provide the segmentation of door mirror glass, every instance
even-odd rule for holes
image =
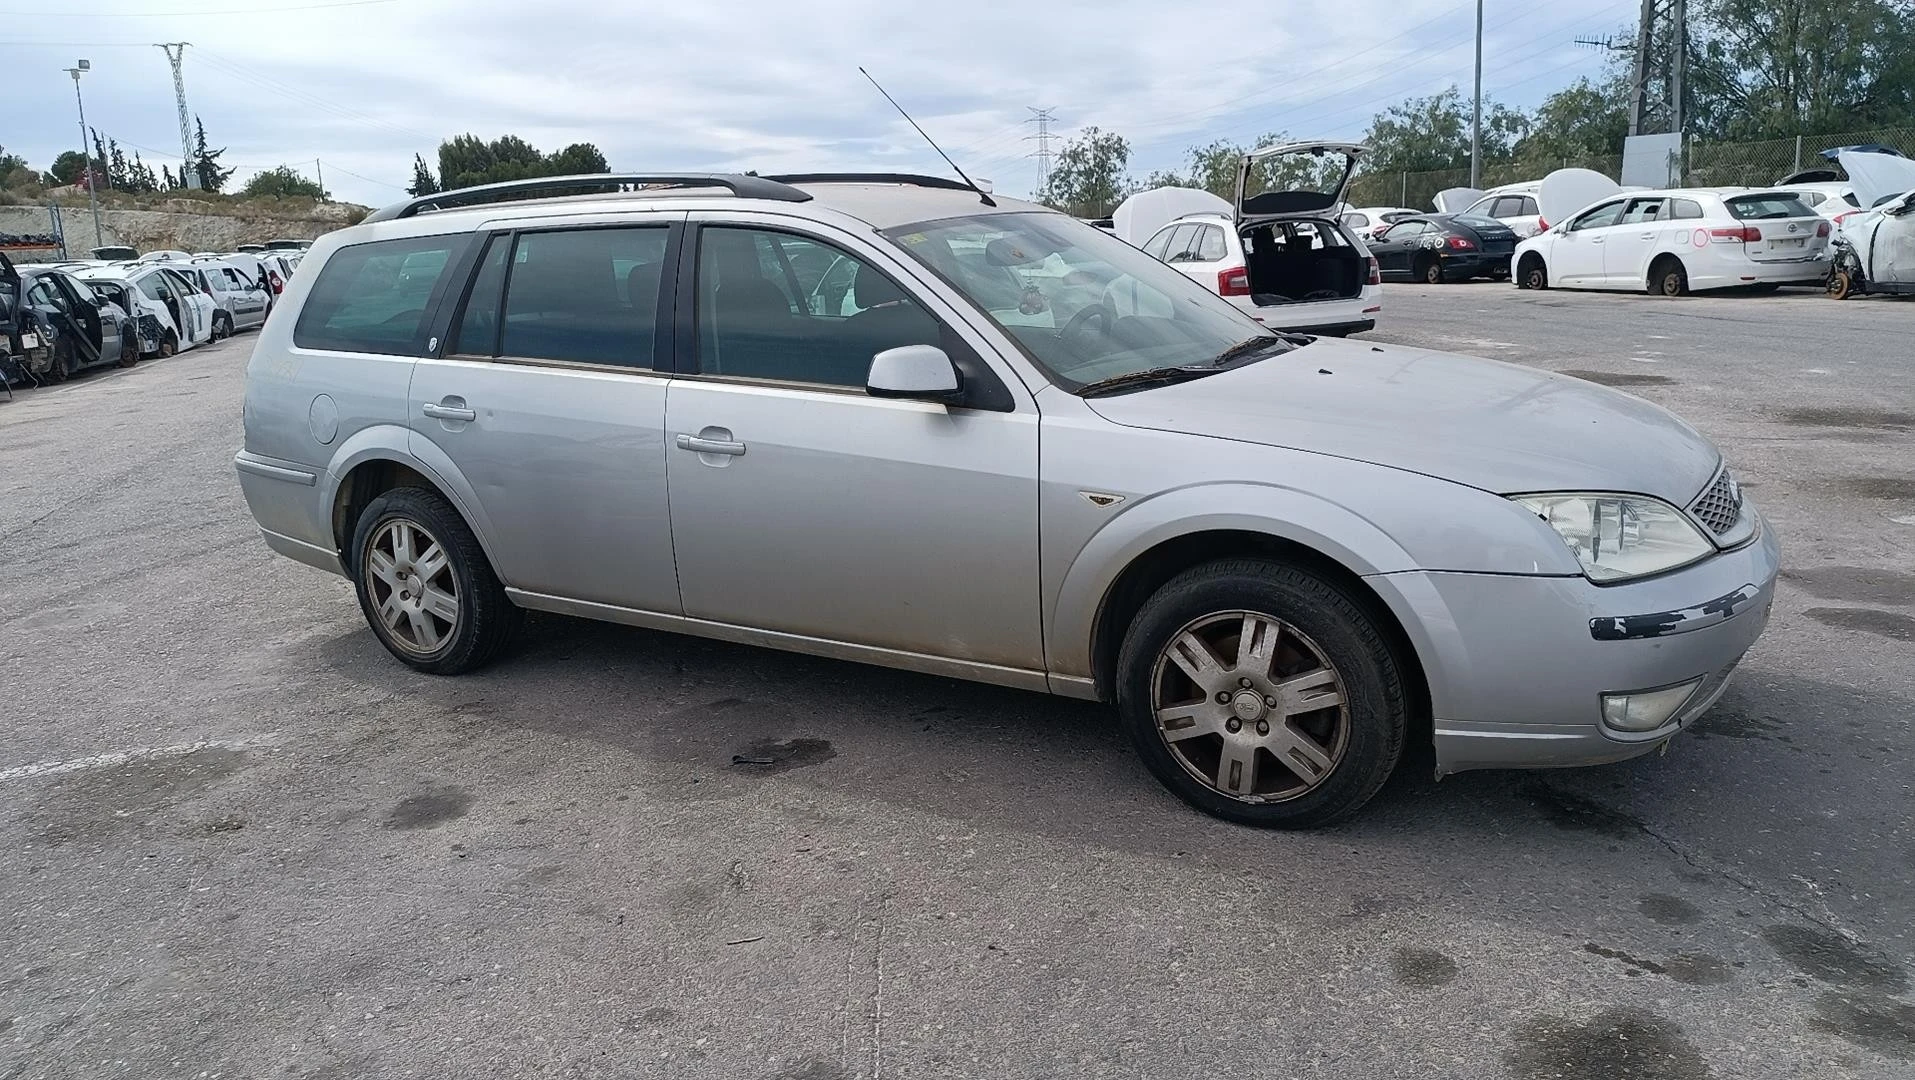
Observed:
[[[875,397],[911,399],[950,403],[961,399],[961,384],[958,371],[944,351],[938,347],[926,345],[907,345],[881,351],[873,356],[866,387],[868,393]]]

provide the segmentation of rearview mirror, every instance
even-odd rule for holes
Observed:
[[[962,399],[960,374],[943,349],[927,345],[909,345],[882,351],[874,355],[867,378],[866,392],[873,397],[923,400],[951,404]]]

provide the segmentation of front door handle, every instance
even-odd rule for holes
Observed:
[[[1649,240],[1653,240],[1657,234],[1653,233],[1648,233],[1640,234],[1640,239]]]
[[[444,420],[472,422],[476,420],[476,410],[463,406],[463,399],[449,399],[439,403],[427,403],[422,406],[422,413],[428,417]]]
[[[675,436],[675,444],[678,448],[704,454],[712,454],[730,456],[743,456],[746,452],[746,445],[741,442],[728,440],[707,438],[682,433]]]

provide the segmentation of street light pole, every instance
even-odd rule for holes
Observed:
[[[86,181],[92,218],[95,229],[95,247],[104,245],[104,237],[97,197],[96,187],[98,176],[94,170],[90,152],[91,145],[84,115],[84,106],[80,88],[80,77],[83,72],[90,70],[90,61],[81,58],[73,68],[66,69],[75,82],[76,103],[78,107],[83,156],[86,166]]]
[[[1480,158],[1482,107],[1483,0],[1476,1],[1474,96],[1470,167],[1470,188],[1480,188],[1481,176]]]

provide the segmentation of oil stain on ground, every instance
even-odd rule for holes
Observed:
[[[1796,426],[1905,430],[1915,429],[1915,413],[1905,411],[1859,408],[1802,407],[1784,411],[1781,415],[1783,422]]]
[[[1915,1007],[1886,998],[1858,998],[1847,994],[1827,993],[1818,999],[1811,1026],[1832,1033],[1856,1045],[1904,1060],[1915,1060]]]
[[[1667,925],[1685,925],[1700,922],[1702,918],[1702,911],[1693,904],[1681,898],[1664,894],[1647,894],[1638,898],[1637,909],[1648,918]]]
[[[1892,640],[1904,641],[1915,640],[1915,617],[1883,610],[1863,608],[1812,608],[1804,612],[1807,616],[1828,626],[1867,633]]]
[[[55,846],[82,839],[97,841],[122,830],[138,830],[162,812],[183,803],[240,770],[247,761],[247,751],[210,747],[175,756],[138,759],[109,767],[73,774],[58,781],[35,806],[39,841]]]
[[[1783,579],[1825,600],[1855,603],[1875,603],[1895,605],[1915,605],[1915,574],[1884,569],[1842,566],[1830,566],[1805,569],[1789,569],[1780,573]]]
[[[774,1076],[771,1080],[851,1080],[852,1074],[840,1064],[820,1055],[809,1055]]]
[[[1513,1074],[1522,1080],[1704,1080],[1710,1075],[1706,1063],[1676,1025],[1645,1010],[1614,1007],[1581,1024],[1573,1020],[1550,1016],[1534,1018],[1517,1031],[1503,1058]]]
[[[1878,989],[1897,994],[1908,987],[1908,978],[1901,966],[1886,958],[1873,955],[1835,932],[1783,923],[1764,927],[1760,934],[1772,948],[1800,972],[1824,982],[1844,987]]]
[[[813,738],[797,738],[785,741],[760,740],[733,754],[733,764],[738,770],[760,773],[778,773],[822,763],[836,757],[836,751],[828,740]]]
[[[474,799],[465,789],[454,786],[430,788],[422,792],[403,798],[396,804],[386,820],[388,827],[405,830],[430,828],[458,819],[466,814]]]
[[[1442,952],[1425,948],[1407,947],[1395,950],[1391,960],[1393,973],[1397,981],[1406,986],[1425,989],[1441,986],[1453,980],[1458,972],[1458,965]]]
[[[1644,373],[1617,373],[1588,370],[1567,370],[1559,373],[1569,376],[1607,386],[1645,386],[1674,384],[1677,380],[1668,376]]]
[[[1630,838],[1642,832],[1642,823],[1637,819],[1582,796],[1538,783],[1529,785],[1522,793],[1550,824],[1565,831],[1596,833],[1616,838]]]
[[[1781,719],[1773,716],[1757,716],[1732,708],[1713,708],[1689,727],[1689,735],[1700,738],[1719,737],[1766,741],[1776,741],[1779,737],[1775,734],[1785,726]],[[1780,736],[1781,741],[1788,741],[1787,736]]]
[[[1898,501],[1915,500],[1915,478],[1896,476],[1855,476],[1842,478],[1838,481],[1845,489],[1862,498]]]

